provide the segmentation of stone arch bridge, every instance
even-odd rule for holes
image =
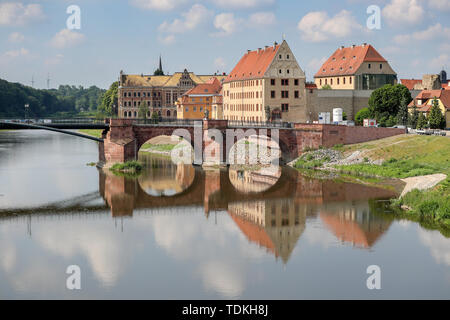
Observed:
[[[405,129],[355,127],[334,125],[289,123],[246,123],[223,120],[202,120],[182,121],[170,123],[150,124],[145,121],[126,119],[110,119],[108,128],[103,131],[103,142],[99,143],[99,162],[101,166],[124,162],[137,159],[139,150],[144,143],[155,137],[163,135],[169,136],[178,135],[188,141],[194,149],[194,164],[201,165],[209,161],[211,150],[214,157],[215,164],[229,165],[228,156],[233,145],[241,139],[247,136],[254,135],[266,136],[278,143],[280,151],[280,160],[285,163],[289,162],[300,156],[305,149],[317,149],[322,146],[329,147],[339,144],[348,144],[369,141],[405,133]]]

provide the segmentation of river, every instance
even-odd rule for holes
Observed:
[[[438,231],[426,230],[417,223],[397,219],[385,209],[385,200],[395,196],[394,191],[338,181],[307,178],[292,168],[284,167],[249,171],[234,168],[205,170],[188,165],[174,165],[165,157],[142,156],[147,169],[137,178],[118,176],[87,165],[98,160],[98,151],[96,142],[50,132],[31,131],[0,131],[0,299],[230,299],[299,299],[322,298],[353,299],[450,298],[450,240]],[[81,290],[70,290],[66,287],[69,266],[79,266]],[[367,289],[368,266],[379,266],[380,289]]]

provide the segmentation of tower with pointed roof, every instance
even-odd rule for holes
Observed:
[[[387,84],[397,84],[397,74],[391,67],[388,62],[372,45],[364,43],[358,46],[354,45],[347,47],[339,47],[326,61],[317,72],[314,77],[315,83],[319,89],[328,86],[332,89],[363,90],[373,90],[381,87]]]

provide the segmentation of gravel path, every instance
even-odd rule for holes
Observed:
[[[401,198],[409,192],[415,189],[422,190],[430,189],[448,177],[444,174],[432,174],[434,175],[419,176],[402,179],[400,179],[406,183],[405,187],[402,193],[401,194]]]

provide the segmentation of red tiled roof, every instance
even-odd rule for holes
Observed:
[[[306,89],[316,89],[318,88],[316,84],[312,83],[306,83],[305,86]]]
[[[353,75],[360,67],[363,62],[387,62],[372,46],[367,44],[365,45],[343,48],[338,48],[322,66],[315,75],[315,77],[335,76],[342,75]]]
[[[450,90],[423,90],[417,96],[410,104],[409,106],[413,106],[413,105],[415,101],[417,106],[417,100],[422,100],[424,105],[424,106],[420,108],[425,108],[425,104],[431,99],[435,97],[441,101],[444,106],[447,110],[450,110]],[[422,110],[424,111],[424,112],[429,110]]]
[[[275,57],[280,46],[279,44],[275,46],[271,46],[264,49],[249,52],[244,55],[225,80],[225,82],[229,82],[239,80],[244,80],[251,79],[262,78],[271,64]]]
[[[413,89],[416,84],[421,84],[422,82],[422,80],[416,79],[401,79],[401,84],[407,87],[409,91],[410,90],[414,90]]]
[[[217,78],[212,78],[203,84],[200,84],[191,89],[184,94],[185,95],[187,96],[192,95],[212,95],[219,94],[222,88],[222,86],[220,82]]]

